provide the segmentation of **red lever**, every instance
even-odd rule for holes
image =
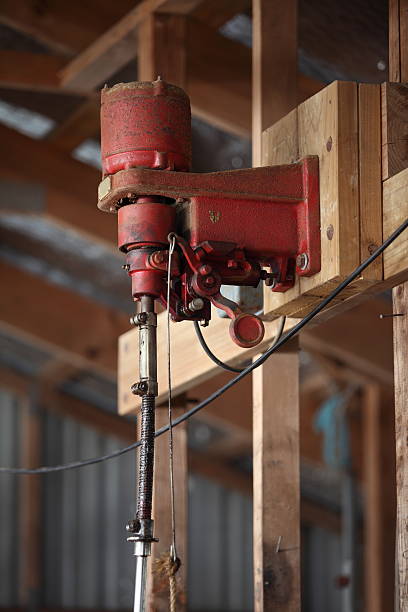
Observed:
[[[231,321],[229,329],[231,337],[237,345],[243,348],[250,348],[255,346],[261,342],[264,336],[265,331],[263,323],[261,319],[255,315],[246,313],[241,313],[236,318]]]

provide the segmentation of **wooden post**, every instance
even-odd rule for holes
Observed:
[[[252,0],[253,24],[252,75],[252,130],[253,166],[261,166],[261,141],[262,131],[269,127],[297,106],[297,0],[287,0],[283,3],[279,0]]]
[[[399,612],[408,612],[408,467],[408,439],[407,435],[408,429],[408,281],[393,289],[393,307],[394,317],[393,339],[394,347],[395,410],[396,454],[397,509],[397,564],[399,583]]]
[[[365,608],[371,612],[382,612],[383,595],[383,573],[382,528],[381,477],[381,403],[380,390],[377,384],[373,383],[367,385],[364,390],[363,408],[364,462],[365,497],[364,549],[365,585]]]
[[[295,340],[287,350],[273,356],[253,373],[253,389],[254,537],[254,571],[255,611],[272,610],[276,612],[298,612],[300,608],[300,487],[299,460],[299,370],[298,344]],[[252,0],[253,21],[252,74],[252,132],[253,166],[258,166],[262,163],[285,163],[288,156],[297,157],[297,151],[293,151],[292,142],[279,155],[279,160],[269,158],[266,153],[262,160],[262,132],[295,108],[297,103],[297,0],[289,0],[283,3],[275,0]]]
[[[300,612],[300,486],[299,451],[299,367],[298,344],[295,339],[287,348],[268,359],[265,364],[253,372],[253,391],[254,413],[253,417],[254,531],[254,563],[255,611]]]
[[[155,536],[159,538],[159,542],[153,545],[152,570],[149,575],[149,585],[148,590],[149,610],[160,612],[167,612],[169,608],[169,586],[168,579],[164,578],[155,571],[153,565],[163,554],[168,554],[171,543],[171,524],[170,501],[168,433],[156,440],[155,468],[154,473],[154,493],[153,514],[155,522]],[[181,612],[187,609],[187,539],[188,517],[187,446],[187,426],[185,422],[173,429],[174,451],[174,474],[176,517],[176,538],[177,554],[182,564],[176,576],[177,582],[177,610]],[[156,429],[168,424],[168,414],[167,407],[163,406],[156,409]],[[173,409],[173,419],[177,418],[185,409],[178,407]]]

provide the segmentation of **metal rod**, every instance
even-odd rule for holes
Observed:
[[[136,559],[135,585],[134,600],[134,612],[145,612],[146,608],[146,592],[147,574],[147,570],[148,556],[137,556]]]
[[[156,316],[154,312],[154,298],[147,296],[141,297],[140,312],[138,316],[139,334],[139,364],[140,380],[136,387],[138,391],[142,396],[141,407],[140,443],[138,478],[138,492],[135,535],[128,539],[135,542],[136,570],[135,579],[134,612],[144,612],[146,608],[146,590],[148,558],[151,554],[151,542],[154,541],[153,534],[152,507],[154,463],[155,407],[155,398],[157,394],[157,361]]]

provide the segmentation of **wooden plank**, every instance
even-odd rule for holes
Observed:
[[[383,233],[385,238],[389,236],[404,220],[408,218],[408,168],[407,168],[383,183]],[[407,253],[408,255],[408,232],[406,231],[384,252],[384,279],[394,285],[408,278]]]
[[[188,468],[187,445],[187,422],[176,427],[173,432],[174,446],[174,478],[176,513],[176,540],[177,554],[182,564],[176,575],[177,587],[177,610],[185,611],[187,607],[187,587],[188,549],[187,545],[188,519]],[[168,554],[171,543],[171,525],[170,502],[168,434],[166,434],[156,440],[154,475],[154,487],[153,514],[155,522],[155,534],[159,538],[159,542],[153,545],[151,565],[164,554]],[[167,610],[169,603],[169,589],[168,578],[164,578],[154,571],[149,573],[148,590],[147,597],[152,610]],[[161,407],[156,410],[156,428],[169,424],[167,407]],[[173,411],[173,419],[180,415],[186,410],[177,406]]]
[[[101,11],[100,0],[89,0],[82,2],[69,3],[58,0],[49,0],[40,6],[30,1],[1,0],[0,22],[10,27],[26,34],[58,53],[69,56],[79,52],[85,48],[135,5],[135,0],[123,0],[104,5]]]
[[[62,58],[54,55],[27,52],[4,49],[0,51],[0,87],[4,88],[35,90],[33,91],[55,92],[59,90],[59,79],[57,75],[58,71],[62,68],[65,62]]]
[[[394,82],[401,82],[400,41],[400,16],[399,12],[400,4],[400,0],[389,0],[389,81]]]
[[[24,182],[42,184],[47,190],[47,196],[42,213],[59,221],[75,226],[75,229],[84,231],[95,238],[108,242],[112,245],[117,243],[115,219],[110,215],[103,214],[96,208],[97,190],[101,174],[96,170],[74,159],[68,154],[49,143],[32,139],[4,126],[0,126],[0,137],[3,145],[7,150],[7,156],[3,156],[1,173],[3,177],[22,180]],[[24,166],[22,162],[22,151],[24,158]],[[1,208],[6,211],[5,205]]]
[[[252,94],[253,105],[252,120],[252,136],[253,166],[261,166],[262,145],[261,141],[262,131],[283,117],[291,110],[296,107],[298,101],[296,85],[297,79],[297,0],[289,0],[283,3],[278,1],[264,0],[252,0],[253,28],[252,67],[253,71]]]
[[[173,392],[175,396],[207,380],[219,372],[219,367],[210,360],[204,358],[202,349],[196,337],[193,325],[189,322],[185,321],[172,325],[171,329],[173,361],[172,366]],[[138,337],[137,330],[131,330],[119,337],[118,376],[118,410],[122,415],[136,410],[140,405],[140,398],[131,394],[130,387],[135,381],[137,377],[137,369],[135,357],[138,353]],[[232,364],[246,360],[261,351],[270,343],[276,332],[278,325],[276,321],[266,323],[266,331],[264,341],[256,347],[244,350],[233,343],[229,335],[229,321],[218,317],[215,314],[208,330],[204,332],[209,344],[216,355],[225,362]],[[167,359],[165,313],[158,315],[157,341],[158,349],[158,380],[159,390],[158,403],[165,401],[167,397],[167,371],[166,367]],[[288,321],[288,329],[292,322]]]
[[[279,352],[254,372],[253,455],[254,495],[254,569],[255,611],[272,610],[279,612],[298,612],[300,608],[300,481],[299,458],[299,366],[298,347],[295,341],[288,352]]]
[[[298,116],[297,108],[291,112],[262,133],[262,165],[275,165],[292,163],[299,159]],[[266,316],[272,319],[280,314],[285,315],[287,311],[287,307],[292,310],[293,300],[300,301],[300,281],[298,277],[293,288],[281,294],[271,291],[269,287],[264,286],[264,312]]]
[[[382,527],[381,480],[381,398],[379,385],[372,384],[365,387],[363,394],[363,434],[364,462],[363,466],[364,472],[365,495],[364,546],[364,577],[365,585],[364,592],[365,608],[371,612],[383,612],[383,556],[381,531]]]
[[[382,228],[382,197],[381,174],[381,94],[379,85],[358,84],[359,164],[359,187],[360,261],[364,261],[383,241]],[[381,256],[364,273],[365,280],[381,281],[383,277],[383,262]]]
[[[408,282],[393,288],[393,306],[394,314],[403,314],[394,318],[394,364],[395,386],[395,421],[396,443],[396,472],[397,494],[397,560],[399,583],[399,612],[408,612],[408,559],[407,555],[408,545],[408,443],[407,435],[408,427],[408,378],[407,374],[408,370],[407,350],[408,342]]]
[[[400,82],[408,82],[408,51],[407,47],[408,35],[408,0],[399,0],[399,34],[400,62]]]
[[[384,83],[382,86],[382,175],[383,181],[391,177],[408,167],[408,154],[407,150],[408,132],[408,85],[400,83]]]
[[[144,0],[128,13],[68,64],[61,72],[61,87],[66,88],[74,88],[83,89],[88,91],[98,86],[135,57],[138,26],[155,11],[159,11],[178,14],[190,12],[197,4],[197,0]]]
[[[355,83],[335,82],[300,105],[297,110],[297,124],[292,120],[286,127],[293,134],[287,137],[291,142],[297,137],[293,131],[297,129],[299,158],[308,155],[319,155],[319,160],[321,247],[321,271],[313,276],[299,278],[294,289],[283,294],[266,291],[264,315],[269,319],[281,314],[297,317],[303,316],[360,263],[360,227],[358,131],[357,87]],[[373,279],[364,277],[359,279],[337,299],[341,301],[373,284]],[[284,130],[286,117],[278,125],[271,128],[271,134]],[[365,157],[362,163],[366,169],[371,160]],[[366,136],[367,141],[374,141],[374,136]],[[273,143],[266,133],[265,142]],[[377,228],[381,225],[378,219],[373,225]]]
[[[298,111],[299,153],[300,157],[307,155],[319,155],[321,245],[322,271],[310,278],[303,277],[300,282],[302,293],[308,292],[312,295],[323,295],[336,282],[351,272],[359,264],[359,215],[358,192],[358,141],[357,88],[355,83],[334,82],[317,95],[300,105]]]
[[[389,319],[379,319],[379,314],[389,312],[389,304],[383,299],[372,297],[355,309],[341,312],[344,303],[329,311],[320,319],[320,323],[311,329],[310,325],[301,335],[302,346],[309,351],[317,351],[345,363],[363,374],[379,379],[385,386],[393,383],[391,363],[391,324]],[[212,378],[219,372],[219,368],[210,360],[204,357],[191,322],[172,323],[173,385],[175,395],[182,393]],[[266,331],[265,338],[262,344],[252,349],[243,350],[236,346],[230,338],[228,330],[229,321],[215,315],[204,333],[207,343],[216,355],[226,363],[235,364],[248,359],[263,350],[271,343],[279,323],[275,321],[265,323]],[[119,339],[118,372],[118,409],[121,414],[133,413],[140,404],[140,400],[130,393],[130,387],[137,379],[136,357],[138,353],[138,331],[133,329],[123,334]],[[166,400],[166,343],[164,314],[158,316],[158,346],[159,402]],[[288,318],[284,329],[291,329],[298,320]],[[372,336],[381,338],[381,344],[372,345]],[[334,317],[324,321],[331,313]]]
[[[51,348],[64,360],[77,364],[79,368],[88,368],[102,372],[112,378],[116,368],[117,348],[117,337],[129,327],[127,316],[60,287],[50,284],[38,277],[0,261],[0,271],[3,283],[8,289],[0,293],[0,314],[2,325],[12,330],[15,335],[29,338],[40,345]],[[30,304],[27,308],[27,298]]]

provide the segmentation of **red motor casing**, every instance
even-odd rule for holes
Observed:
[[[103,171],[104,176],[116,173],[121,170],[136,167],[185,171],[189,171],[191,167],[191,115],[189,98],[182,89],[161,80],[153,82],[120,83],[111,88],[105,87],[101,94],[101,151]]]

